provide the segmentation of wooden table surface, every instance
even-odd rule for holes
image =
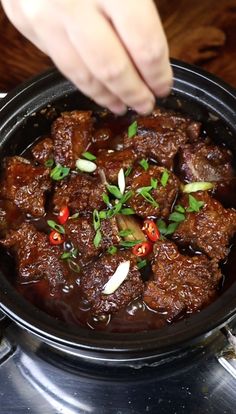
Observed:
[[[169,43],[171,56],[188,62],[197,64],[222,78],[227,82],[236,87],[236,4],[235,0],[223,0],[219,1],[211,0],[205,0],[201,1],[197,0],[156,0],[166,32]],[[8,91],[27,78],[44,70],[52,65],[50,59],[38,50],[17,32],[7,19],[0,7],[0,92]]]

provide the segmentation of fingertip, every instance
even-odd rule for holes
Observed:
[[[113,104],[108,106],[108,109],[116,115],[120,116],[125,115],[126,111],[127,113],[127,108],[125,104],[119,103],[115,104]]]
[[[158,85],[156,87],[154,91],[156,97],[165,97],[169,95],[170,94],[173,87],[173,76],[172,69],[170,69],[168,74],[165,74],[165,79],[163,80],[159,79]]]
[[[135,106],[134,109],[135,111],[141,115],[146,115],[150,114],[153,110],[155,105],[155,98],[153,97],[154,98],[143,102],[140,104]]]

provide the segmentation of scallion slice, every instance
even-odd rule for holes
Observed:
[[[214,188],[214,184],[210,182],[192,182],[194,183],[189,183],[184,185],[182,189],[183,192],[186,193],[190,193],[200,191],[206,191]]]
[[[128,128],[128,137],[131,138],[135,136],[137,132],[138,128],[138,126],[137,121],[134,121]]]
[[[87,172],[89,173],[93,172],[97,169],[97,165],[93,162],[88,160],[79,158],[76,162],[76,168],[83,172]]]
[[[58,224],[54,221],[52,220],[48,220],[47,222],[48,226],[55,230],[56,231],[61,234],[65,234],[65,230],[64,227]]]
[[[118,186],[121,194],[123,195],[125,190],[126,185],[125,181],[125,177],[123,168],[121,168],[118,174]]]
[[[170,174],[167,170],[163,170],[165,171],[163,172],[160,180],[161,182],[161,184],[164,188],[167,184],[169,179]]]
[[[70,168],[61,166],[62,165],[58,164],[51,170],[50,176],[52,179],[58,181],[64,179],[67,175],[68,177],[69,171],[70,173]]]
[[[149,167],[149,163],[148,162],[146,159],[142,159],[139,163],[145,171],[147,171]]]
[[[128,275],[130,268],[130,261],[127,261],[120,263],[117,268],[113,275],[112,275],[108,281],[104,286],[102,293],[106,295],[109,295],[115,292],[120,286],[126,278]]]
[[[93,161],[97,160],[96,159],[96,156],[91,153],[88,151],[85,152],[81,155],[88,160]]]

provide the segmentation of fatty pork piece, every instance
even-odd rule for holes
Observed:
[[[127,202],[127,205],[133,209],[136,214],[144,218],[152,216],[157,217],[168,217],[172,208],[172,206],[177,196],[179,188],[179,181],[175,175],[163,167],[159,167],[155,165],[151,165],[146,172],[142,167],[135,168],[134,172],[128,177],[127,183],[128,185],[127,189],[132,190],[134,194]],[[148,191],[148,189],[151,185],[151,179],[157,180],[157,188]],[[167,174],[167,181],[165,185],[160,184],[163,174]],[[147,192],[142,190],[142,189],[147,188]],[[149,197],[149,201],[145,199]]]
[[[96,248],[94,244],[94,238],[96,233],[94,229],[92,215],[85,217],[80,217],[76,219],[70,220],[64,225],[66,234],[68,240],[72,242],[73,246],[78,249],[79,253],[81,256],[82,260],[88,260],[99,255],[103,251],[114,245],[118,245],[120,241],[119,232],[116,222],[116,218],[101,220],[101,226],[100,230],[102,236],[100,245]]]
[[[189,118],[186,118],[180,114],[169,111],[165,111],[157,108],[154,112],[152,117],[139,117],[137,120],[138,127],[136,135],[130,138],[126,133],[124,140],[124,147],[133,149],[139,158],[150,158],[156,160],[159,164],[168,168],[173,168],[173,160],[178,151],[180,146],[183,145],[193,138],[196,139],[199,137],[200,129],[200,124],[193,121]]]
[[[91,212],[95,209],[102,209],[105,205],[102,198],[102,194],[106,191],[104,185],[98,179],[85,174],[72,174],[67,178],[61,181],[56,185],[53,199],[53,203],[55,207],[55,211],[59,211],[63,206],[67,205],[71,212]]]
[[[67,167],[74,168],[76,161],[81,155],[81,154],[87,150],[92,140],[93,128],[93,120],[91,111],[73,111],[71,112],[65,112],[53,122],[51,132],[54,143],[54,158],[56,163]]]
[[[16,257],[18,272],[17,284],[33,283],[38,281],[45,280],[48,282],[51,293],[52,294],[70,278],[66,265],[66,261],[60,260],[61,250],[59,246],[54,246],[50,245],[47,235],[36,230],[34,226],[28,223],[23,223],[17,231],[10,230],[5,240],[0,240],[0,244],[13,251]]]
[[[44,165],[47,160],[52,159],[54,158],[53,151],[53,141],[51,138],[47,137],[40,141],[32,147],[31,151],[34,158],[37,162]]]
[[[193,256],[191,257],[180,254],[175,243],[168,241],[158,241],[154,247],[154,258],[152,268],[154,276],[152,280],[145,283],[144,296],[144,301],[151,309],[165,314],[169,322],[179,315],[185,313],[191,313],[199,310],[213,301],[216,295],[218,284],[221,278],[221,273],[216,263],[208,259],[203,255]]]
[[[98,317],[107,314],[113,314],[126,306],[131,301],[137,297],[140,296],[143,290],[143,284],[136,263],[136,259],[128,252],[121,251],[114,255],[105,254],[100,257],[97,261],[89,265],[83,269],[84,272],[81,278],[81,287],[84,295],[90,304],[93,315]],[[120,263],[127,261],[130,260],[130,269],[126,278],[114,292],[115,293],[107,294],[102,293],[105,285],[115,272]]]
[[[103,150],[99,151],[96,162],[98,167],[98,172],[102,170],[105,174],[107,181],[113,183],[117,183],[118,173],[122,167],[124,171],[130,167],[132,167],[137,157],[135,153],[132,149],[126,149],[122,151],[115,151]]]
[[[233,177],[232,159],[232,154],[228,149],[219,147],[214,145],[208,145],[204,143],[199,143],[195,144],[187,144],[180,149],[179,156],[179,170],[184,181],[188,182],[203,181],[213,182],[230,179]]]
[[[44,215],[45,211],[44,204],[45,206],[45,193],[51,189],[51,180],[49,174],[49,169],[45,168],[42,166],[34,166],[28,160],[18,156],[8,157],[5,161],[5,168],[2,182],[1,195],[4,198],[11,201],[25,213],[27,213],[35,217],[40,217]]]
[[[209,257],[213,259],[220,260],[224,259],[228,255],[230,240],[233,236],[236,230],[236,211],[233,209],[225,209],[220,203],[220,202],[211,197],[207,192],[198,192],[193,194],[196,200],[204,202],[204,205],[199,212],[187,212],[185,220],[180,223],[172,238],[182,245],[191,245],[193,249],[198,250],[204,253]],[[184,195],[180,201],[180,204],[185,207],[189,207],[189,200],[187,195]]]

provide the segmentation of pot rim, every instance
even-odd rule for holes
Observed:
[[[165,351],[177,348],[196,337],[204,335],[220,327],[233,318],[236,312],[236,282],[217,299],[203,310],[171,325],[155,330],[133,333],[111,333],[104,331],[94,331],[81,327],[67,324],[51,317],[24,299],[11,285],[0,271],[1,284],[0,299],[0,309],[18,324],[35,334],[55,343],[85,350],[104,352],[109,351],[113,353],[119,351],[123,353],[146,351]],[[0,127],[0,135],[12,114],[12,108],[19,108],[19,105],[29,97],[29,107],[30,105],[30,96],[33,100],[38,89],[47,87],[48,83],[52,84],[53,89],[58,82],[64,82],[67,86],[67,93],[76,89],[55,69],[51,69],[26,81],[9,93],[0,103],[0,110],[5,116],[5,121]],[[207,82],[209,89],[213,88],[215,94],[218,89],[218,95],[230,99],[230,103],[236,104],[236,91],[220,79],[197,67],[172,59],[172,67],[174,71],[174,81],[185,82],[185,75],[193,76],[197,80]],[[173,90],[178,93],[178,86],[174,85]],[[184,76],[178,78],[179,73]],[[234,109],[230,106],[232,113]]]

